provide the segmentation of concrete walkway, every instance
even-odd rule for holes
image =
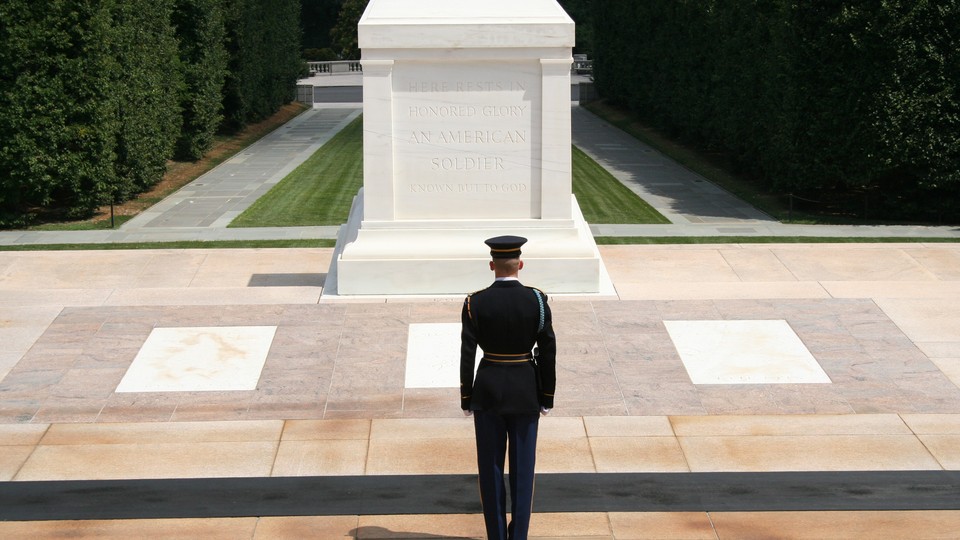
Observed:
[[[960,238],[960,227],[892,226],[854,225],[847,226],[782,224],[700,176],[582,108],[574,105],[572,117],[573,143],[672,222],[668,225],[624,225],[590,224],[595,236],[767,236],[897,238],[915,237],[946,238]]]
[[[770,225],[776,223],[773,219],[673,161],[581,107],[572,107],[573,143],[600,164],[609,172],[676,225],[685,226],[699,224],[727,226],[732,225]]]
[[[225,227],[243,211],[301,164],[361,113],[359,108],[352,106],[340,108],[316,108],[301,114],[214,169],[123,225],[121,229],[130,231],[141,229],[147,231],[182,228],[216,229]]]
[[[248,240],[334,238],[339,227],[245,228],[228,229],[227,225],[244,210],[319,149],[319,148],[361,113],[358,104],[332,105],[311,109],[300,115],[115,230],[81,231],[0,231],[0,245],[166,242],[177,241]]]

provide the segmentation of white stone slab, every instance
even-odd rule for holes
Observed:
[[[830,379],[787,322],[783,320],[742,320],[738,321],[711,320],[707,321],[663,321],[693,384],[748,384],[831,383]]]
[[[520,2],[513,0],[416,0],[371,0],[364,16],[364,23],[381,24],[392,22],[399,24],[412,20],[423,19],[435,22],[444,21],[465,23],[474,22],[507,21],[531,23],[540,22],[568,23],[572,22],[554,0],[527,0]]]
[[[276,326],[236,326],[232,327],[204,327],[154,328],[117,388],[116,392],[234,391],[255,389],[276,330]]]
[[[536,46],[545,47],[572,47],[574,43],[574,23],[555,0],[427,0],[371,0],[358,24],[358,42],[361,49],[380,48],[418,48],[437,47],[460,48],[499,48]]]
[[[405,388],[459,388],[460,335],[461,325],[457,323],[426,323],[409,325],[405,383]],[[483,354],[478,347],[477,356],[478,360]],[[479,363],[475,362],[474,370]]]

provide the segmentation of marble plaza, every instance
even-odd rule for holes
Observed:
[[[292,276],[329,263],[332,249],[0,253],[0,335],[7,346],[0,357],[0,476],[6,482],[197,478],[238,479],[461,475],[472,472],[472,426],[459,413],[454,385],[460,300],[447,297],[328,304],[322,301],[323,286],[300,285]],[[960,292],[960,249],[950,244],[793,245],[730,245],[706,246],[603,246],[618,297],[551,296],[560,344],[558,407],[543,423],[540,457],[542,474],[727,473],[901,471],[954,472],[960,465],[960,319],[954,306]],[[840,526],[892,534],[914,527],[918,538],[941,537],[958,526],[958,512],[648,512],[564,512],[538,514],[537,537],[641,538],[652,531],[687,538],[736,538],[740,532],[771,526],[789,538],[819,538]],[[250,535],[269,539],[309,534],[389,538],[408,534],[480,537],[479,514],[443,514],[427,516],[375,515],[83,522],[104,534],[155,529],[166,534]],[[71,521],[0,522],[4,537],[42,537],[80,526]],[[149,358],[170,377],[166,388],[134,386]],[[236,362],[232,377],[216,378],[220,362]],[[708,348],[713,378],[701,379]],[[176,360],[179,353],[192,357],[191,368]]]

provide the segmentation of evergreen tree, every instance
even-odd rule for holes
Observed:
[[[67,0],[36,2],[29,0],[6,0],[0,4],[0,104],[0,225],[8,227],[26,225],[28,212],[39,207],[59,207],[71,218],[88,216],[102,201],[113,183],[117,123],[115,102],[117,66],[112,55],[110,3]]]
[[[738,0],[646,0],[642,2],[596,0],[594,77],[601,97],[630,110],[663,131],[725,156],[738,170],[748,172],[772,190],[813,200],[818,211],[905,220],[957,220],[956,206],[960,205],[960,32],[960,0],[833,0],[829,2],[745,2]]]
[[[295,99],[297,81],[306,68],[301,56],[300,0],[272,0],[266,3],[270,12],[270,23],[265,27],[266,50],[262,60],[266,69],[265,77],[266,89],[265,99],[255,112],[257,121],[274,113],[283,105]]]
[[[228,58],[224,43],[225,35],[222,0],[176,0],[173,13],[173,22],[179,43],[179,56],[184,79],[184,89],[180,104],[183,116],[182,128],[176,143],[176,158],[186,160],[198,160],[212,147],[215,134],[222,120],[222,93],[227,67]]]
[[[124,200],[151,187],[161,179],[166,169],[166,163],[173,155],[174,144],[179,134],[182,121],[179,104],[183,83],[179,64],[177,44],[171,22],[172,0],[121,0],[113,6],[113,54],[119,65],[118,76],[114,86],[117,97],[117,116],[119,120],[117,138],[115,167],[117,179],[112,195],[117,200]]]
[[[344,0],[336,24],[331,31],[331,36],[335,49],[342,60],[360,60],[360,53],[358,43],[358,23],[367,5],[370,0]]]
[[[293,99],[297,80],[302,70],[303,63],[300,57],[299,3],[295,0],[238,0],[228,3],[226,13],[227,49],[230,57],[228,73],[224,89],[224,129],[231,131],[238,129],[248,122],[260,120],[276,111],[279,107]]]

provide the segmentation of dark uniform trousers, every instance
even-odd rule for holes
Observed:
[[[488,538],[526,540],[531,516],[534,491],[536,448],[539,414],[499,414],[495,412],[479,410],[474,413],[477,450],[479,484]],[[511,496],[510,510],[512,519],[510,523],[506,523],[506,505],[503,467],[509,439],[509,484]]]
[[[496,281],[491,287],[469,295],[465,301],[462,316],[461,351],[461,407],[474,413],[480,493],[488,539],[526,540],[533,503],[537,435],[540,407],[552,408],[555,383],[555,364],[556,346],[550,311],[543,294],[541,303],[532,289],[513,281]],[[509,463],[509,480],[511,521],[507,523],[504,463]],[[539,380],[530,354],[535,344],[539,348]],[[474,365],[477,345],[484,353],[474,379]]]

